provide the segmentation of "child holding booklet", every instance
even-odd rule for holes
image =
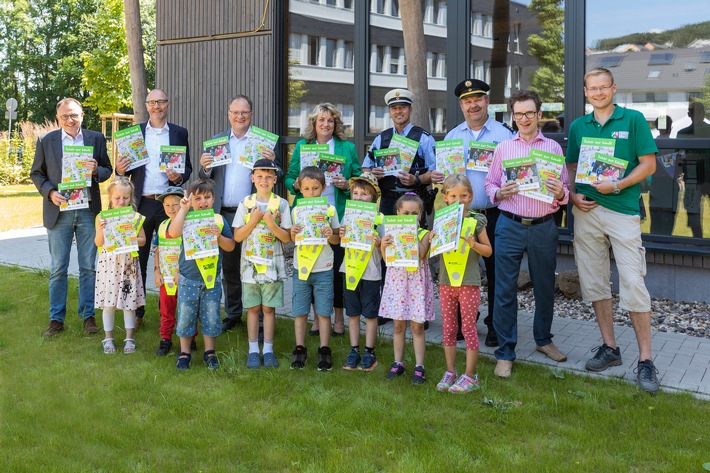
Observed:
[[[242,285],[242,303],[248,310],[247,328],[249,345],[249,352],[246,363],[246,368],[260,368],[262,361],[259,351],[259,312],[263,311],[264,340],[263,344],[263,366],[277,369],[279,364],[273,350],[275,319],[275,308],[284,306],[284,295],[283,282],[287,277],[282,243],[288,243],[290,239],[291,218],[288,201],[273,194],[273,189],[277,181],[278,167],[274,162],[268,159],[259,159],[254,163],[251,178],[257,193],[246,196],[239,204],[233,223],[235,241],[243,244],[241,253],[240,270]]]
[[[293,290],[292,308],[295,321],[294,325],[296,344],[293,354],[292,369],[303,369],[307,359],[305,343],[307,320],[312,298],[314,299],[315,316],[319,318],[320,328],[320,346],[318,350],[318,371],[328,371],[332,369],[332,352],[329,346],[331,319],[333,312],[334,279],[333,272],[334,261],[333,250],[329,244],[319,245],[319,252],[306,280],[299,279],[299,259],[305,257],[304,253],[312,249],[316,250],[318,246],[297,246],[294,255]],[[323,172],[315,166],[307,166],[298,175],[298,186],[304,198],[320,197],[325,187],[325,177]],[[323,234],[331,245],[336,245],[340,242],[339,231],[339,219],[334,207],[328,205],[328,225],[323,229]],[[294,241],[298,241],[296,236],[305,228],[297,223],[298,207],[294,207],[293,212],[291,236]]]
[[[203,336],[205,349],[203,359],[208,368],[212,370],[220,369],[215,349],[216,337],[221,334],[220,307],[222,294],[221,277],[221,252],[216,256],[208,256],[199,260],[187,260],[185,253],[185,242],[184,238],[179,259],[178,318],[176,333],[180,338],[181,351],[178,356],[176,367],[180,371],[189,369],[191,362],[191,341],[196,331],[196,324],[199,317]],[[190,208],[197,211],[212,209],[214,202],[213,181],[209,179],[199,179],[190,184],[190,195],[180,200],[180,209],[171,222],[166,233],[168,238],[182,237],[185,220]],[[225,224],[221,215],[215,213],[214,221],[208,231],[216,237],[219,248],[227,252],[233,251],[236,245],[230,228]],[[205,264],[209,258],[214,258],[212,264]],[[207,283],[206,278],[214,285],[210,288]],[[208,276],[203,276],[203,270]]]
[[[480,285],[479,256],[489,257],[493,252],[485,229],[487,221],[485,216],[476,213],[463,219],[460,239],[457,249],[441,254],[439,277],[443,340],[447,369],[437,387],[438,391],[447,391],[453,393],[463,393],[472,391],[478,388],[478,377],[476,371],[479,347],[476,321],[480,297]],[[470,182],[465,175],[454,175],[446,178],[443,184],[442,193],[443,200],[449,205],[457,203],[464,205],[464,209],[468,209],[469,204],[473,199],[473,190]],[[456,354],[456,338],[458,330],[458,309],[460,305],[462,331],[466,345],[466,364],[465,373],[458,377],[455,366]],[[463,277],[455,279],[457,273],[463,272]]]
[[[96,218],[96,228],[95,243],[99,250],[99,254],[96,269],[95,298],[95,308],[102,309],[102,315],[105,337],[102,342],[105,355],[116,353],[113,335],[114,322],[116,308],[123,311],[126,336],[123,350],[124,354],[133,353],[136,348],[134,336],[136,308],[145,305],[145,298],[137,252],[116,254],[107,252],[105,245],[104,230],[107,221],[99,214]],[[133,185],[126,177],[118,176],[108,185],[109,209],[115,209],[128,206],[135,208]],[[147,242],[142,226],[144,218],[136,212],[134,216],[134,226],[136,230],[138,246],[142,246]]]
[[[339,269],[340,273],[347,273],[346,266],[350,255],[356,253],[367,258],[366,266],[356,287],[352,290],[347,289],[347,278],[343,276],[344,298],[348,320],[351,349],[343,368],[347,370],[361,369],[369,372],[377,366],[377,361],[374,349],[378,327],[377,319],[380,302],[380,291],[382,275],[381,262],[380,239],[373,221],[373,245],[371,251],[346,249],[345,260]],[[361,175],[350,179],[350,193],[353,201],[369,202],[375,204],[380,195],[377,178],[372,173],[366,172]],[[360,316],[365,318],[366,325],[365,344],[365,352],[361,358],[359,345],[360,331]],[[340,240],[347,234],[345,225],[340,225]]]
[[[424,364],[425,346],[424,322],[434,319],[434,288],[427,256],[430,247],[431,235],[428,231],[420,228],[418,233],[419,247],[419,266],[413,271],[404,267],[388,267],[386,274],[379,311],[380,317],[394,319],[393,345],[394,349],[394,361],[386,378],[390,380],[403,375],[406,371],[404,364],[404,349],[406,326],[409,319],[412,333],[415,356],[415,364],[412,381],[413,384],[423,384],[426,380]],[[397,215],[416,215],[419,223],[424,209],[423,200],[416,194],[408,191],[395,202],[394,209]],[[381,253],[385,253],[387,247],[393,244],[393,235],[385,235],[381,242]]]

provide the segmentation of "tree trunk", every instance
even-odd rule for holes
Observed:
[[[144,103],[147,95],[147,79],[144,58],[144,49],[142,41],[142,31],[140,15],[140,5],[139,0],[124,0],[124,9],[126,36],[130,70],[130,76],[134,113],[134,123],[142,123],[148,121],[149,117],[147,110]]]
[[[415,99],[413,106],[412,123],[431,131],[429,99],[426,64],[426,51],[423,27],[422,0],[399,0],[403,32],[407,72],[407,79],[408,89],[414,93]]]

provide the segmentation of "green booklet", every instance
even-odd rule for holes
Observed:
[[[597,153],[601,153],[610,156],[614,157],[615,139],[582,137],[575,179],[575,183],[581,183],[588,184],[595,181],[596,174],[593,170],[593,166]]]
[[[89,207],[88,189],[85,185],[84,179],[77,181],[63,182],[58,184],[58,192],[67,200],[60,204],[60,211],[64,211],[82,209]]]
[[[432,229],[433,236],[431,242],[430,253],[430,257],[443,253],[457,249],[462,224],[464,209],[464,204],[454,203],[436,211],[434,217]]]
[[[445,178],[452,175],[465,174],[466,166],[464,160],[464,154],[463,139],[457,139],[437,141],[435,145],[436,157],[436,170],[443,173]]]
[[[393,243],[386,247],[384,258],[387,267],[419,267],[418,228],[417,215],[397,215],[395,216],[385,216],[383,220],[385,236],[393,236]]]
[[[223,137],[210,139],[203,142],[203,146],[204,152],[213,156],[213,163],[211,164],[211,168],[228,164],[232,162],[232,158],[229,145],[229,137],[225,136]]]
[[[215,222],[214,213],[213,209],[190,211],[185,218],[182,237],[185,253],[185,260],[193,260],[210,256],[217,256],[219,252],[218,238],[219,234],[214,232]]]
[[[492,159],[496,144],[487,142],[469,141],[469,151],[466,169],[469,170],[488,173],[490,169],[489,161]]]
[[[75,186],[85,186],[90,187],[92,174],[88,167],[87,161],[93,158],[93,146],[76,146],[64,145],[62,157],[62,183],[73,182],[78,184]]]
[[[325,153],[320,153],[319,158],[318,166],[324,173],[327,186],[332,184],[333,177],[337,175],[342,175],[346,157]]]
[[[549,178],[553,178],[560,179],[565,160],[564,156],[532,148],[529,156],[535,160],[537,170],[539,179],[539,189],[535,189],[524,191],[524,195],[543,202],[552,203],[554,199],[554,194],[547,188],[546,181]]]
[[[298,201],[296,206],[293,211],[294,219],[294,224],[303,227],[301,231],[295,235],[295,243],[297,246],[304,245],[324,245],[328,243],[328,237],[324,235],[324,230],[330,226],[329,215],[329,209],[327,197],[315,197],[311,198],[303,198]]]
[[[390,148],[398,148],[400,152],[401,169],[408,173],[415,157],[419,146],[419,142],[398,134],[393,134],[390,144]]]
[[[158,253],[159,257],[159,267],[161,275],[166,286],[177,283],[178,272],[179,268],[179,259],[182,243],[182,238],[159,238],[159,249]]]
[[[100,218],[105,219],[105,223],[103,228],[104,240],[103,248],[109,253],[120,254],[138,251],[137,233],[134,224],[134,218],[135,210],[130,206],[105,210],[100,213]]]
[[[160,147],[161,156],[160,159],[160,172],[166,172],[169,168],[179,173],[185,173],[186,161],[187,146],[164,146],[166,145]]]
[[[249,169],[253,169],[254,164],[257,160],[262,158],[262,151],[265,149],[273,150],[280,136],[254,126],[251,126],[245,146],[245,155],[238,157],[238,163],[243,166]]]
[[[378,219],[377,204],[373,202],[367,202],[351,200],[347,200],[345,210],[341,224],[345,229],[345,233],[341,240],[341,247],[368,251],[372,250],[376,231],[376,220]]]
[[[244,248],[244,256],[246,260],[258,265],[272,266],[273,262],[277,238],[266,225],[257,225],[248,236]]]
[[[319,159],[319,155],[322,153],[329,153],[331,147],[327,144],[305,144],[300,146],[300,170],[302,171],[305,167],[314,166],[318,167]]]
[[[119,159],[126,157],[130,158],[130,164],[127,170],[131,170],[147,164],[150,160],[145,144],[140,125],[135,125],[128,128],[114,132],[113,137],[118,151]]]
[[[538,175],[535,159],[528,156],[519,158],[507,159],[503,160],[502,163],[508,180],[517,182],[519,191],[524,191],[532,189],[539,189],[540,185]]]
[[[391,147],[389,148],[373,150],[376,164],[375,167],[384,169],[384,176],[398,176],[402,168],[400,151],[399,148]]]

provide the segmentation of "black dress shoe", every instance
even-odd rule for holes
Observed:
[[[240,317],[230,318],[228,317],[222,320],[222,332],[225,332],[230,330],[236,326],[241,324],[242,320],[241,321],[241,315]]]
[[[484,343],[488,347],[495,347],[499,346],[497,335],[495,331],[492,327],[489,327],[489,329]]]
[[[428,320],[424,322],[424,330],[428,330],[429,326],[429,322]]]

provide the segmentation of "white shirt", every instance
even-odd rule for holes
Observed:
[[[159,168],[160,162],[160,150],[161,146],[169,146],[169,128],[167,123],[161,128],[153,128],[148,121],[145,130],[145,144],[150,160],[145,166],[145,177],[142,195],[151,195],[162,194],[170,184],[166,173],[160,172]]]
[[[82,130],[80,129],[76,137],[73,137],[67,133],[64,129],[61,129],[61,135],[62,145],[73,146],[84,146],[84,142],[83,137]]]
[[[230,131],[229,143],[232,162],[225,165],[224,189],[222,203],[222,207],[232,207],[236,208],[239,204],[246,196],[251,194],[252,183],[251,180],[251,170],[237,163],[239,156],[245,155],[245,147],[250,133],[251,127],[242,138],[237,138],[234,134],[233,130]]]

